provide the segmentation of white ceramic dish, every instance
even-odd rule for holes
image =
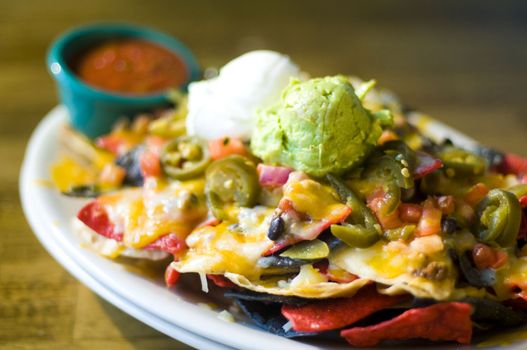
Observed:
[[[52,256],[77,278],[102,297],[119,308],[141,321],[170,336],[200,349],[225,349],[232,348],[258,350],[279,349],[305,350],[326,349],[350,349],[346,344],[291,340],[262,331],[242,322],[227,322],[217,318],[217,312],[226,306],[216,296],[203,294],[192,280],[188,280],[173,291],[166,289],[161,283],[130,271],[122,265],[99,256],[95,253],[81,247],[78,238],[71,232],[70,221],[84,201],[61,196],[56,190],[43,184],[49,177],[49,167],[59,150],[58,133],[67,120],[67,111],[59,105],[45,117],[34,132],[28,145],[20,176],[20,191],[24,212],[37,237]],[[217,311],[209,310],[197,305],[198,302],[212,302],[220,306]],[[427,349],[457,349],[461,347],[453,344],[438,347],[434,346]],[[527,343],[506,347],[510,349],[524,349]],[[462,349],[471,349],[469,345]]]

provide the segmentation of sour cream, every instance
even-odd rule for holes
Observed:
[[[278,101],[282,90],[287,86],[290,78],[300,76],[299,67],[291,61],[288,56],[273,51],[259,50],[249,52],[238,57],[226,64],[220,71],[218,77],[208,80],[196,82],[189,85],[188,105],[188,114],[186,124],[188,135],[195,135],[208,140],[224,137],[238,137],[244,140],[248,140],[252,133],[256,118],[256,111],[270,106]]]

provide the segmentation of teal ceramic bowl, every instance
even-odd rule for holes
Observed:
[[[88,48],[101,42],[114,39],[133,38],[146,40],[160,45],[168,49],[177,55],[185,65],[187,73],[187,79],[181,88],[185,89],[188,83],[199,78],[200,70],[197,62],[191,51],[182,43],[173,37],[151,29],[137,26],[122,24],[96,24],[77,28],[67,32],[54,41],[48,52],[47,59],[48,70],[57,83],[60,100],[68,109],[72,126],[86,135],[92,138],[109,132],[116,121],[124,117],[128,118],[139,113],[170,105],[166,92],[136,95],[125,94],[99,89],[85,83],[76,76],[69,65],[76,56]]]

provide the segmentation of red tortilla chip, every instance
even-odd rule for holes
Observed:
[[[226,278],[222,275],[219,275],[207,274],[207,278],[211,280],[217,286],[223,288],[235,288],[238,286]]]
[[[394,296],[382,295],[377,292],[374,286],[362,288],[355,296],[348,298],[340,298],[315,301],[305,305],[300,306],[296,306],[284,304],[282,307],[282,313],[292,324],[292,328],[296,331],[317,332],[341,328],[345,326],[349,325],[385,308],[399,304],[407,299],[408,295]]]
[[[356,327],[341,331],[341,335],[353,346],[360,347],[365,347],[374,346],[385,340],[404,340],[420,338],[436,341],[456,341],[463,344],[469,344],[471,340],[472,330],[472,325],[471,318],[472,308],[471,304],[456,302],[446,302],[448,303],[435,304],[427,307],[411,309],[392,319],[378,324],[366,327]]]

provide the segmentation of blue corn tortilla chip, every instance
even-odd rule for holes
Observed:
[[[270,333],[288,338],[309,337],[318,337],[326,339],[341,339],[339,333],[334,331],[324,332],[298,332],[291,329],[286,331],[283,327],[288,321],[281,313],[281,304],[277,303],[264,303],[256,301],[251,301],[239,299],[235,299],[236,303],[240,308],[254,323],[258,327]]]
[[[248,301],[256,301],[264,303],[275,303],[293,305],[298,306],[305,305],[311,301],[308,299],[292,296],[283,296],[275,295],[264,293],[259,293],[247,290],[232,290],[232,289],[225,292],[224,297],[238,299]]]

